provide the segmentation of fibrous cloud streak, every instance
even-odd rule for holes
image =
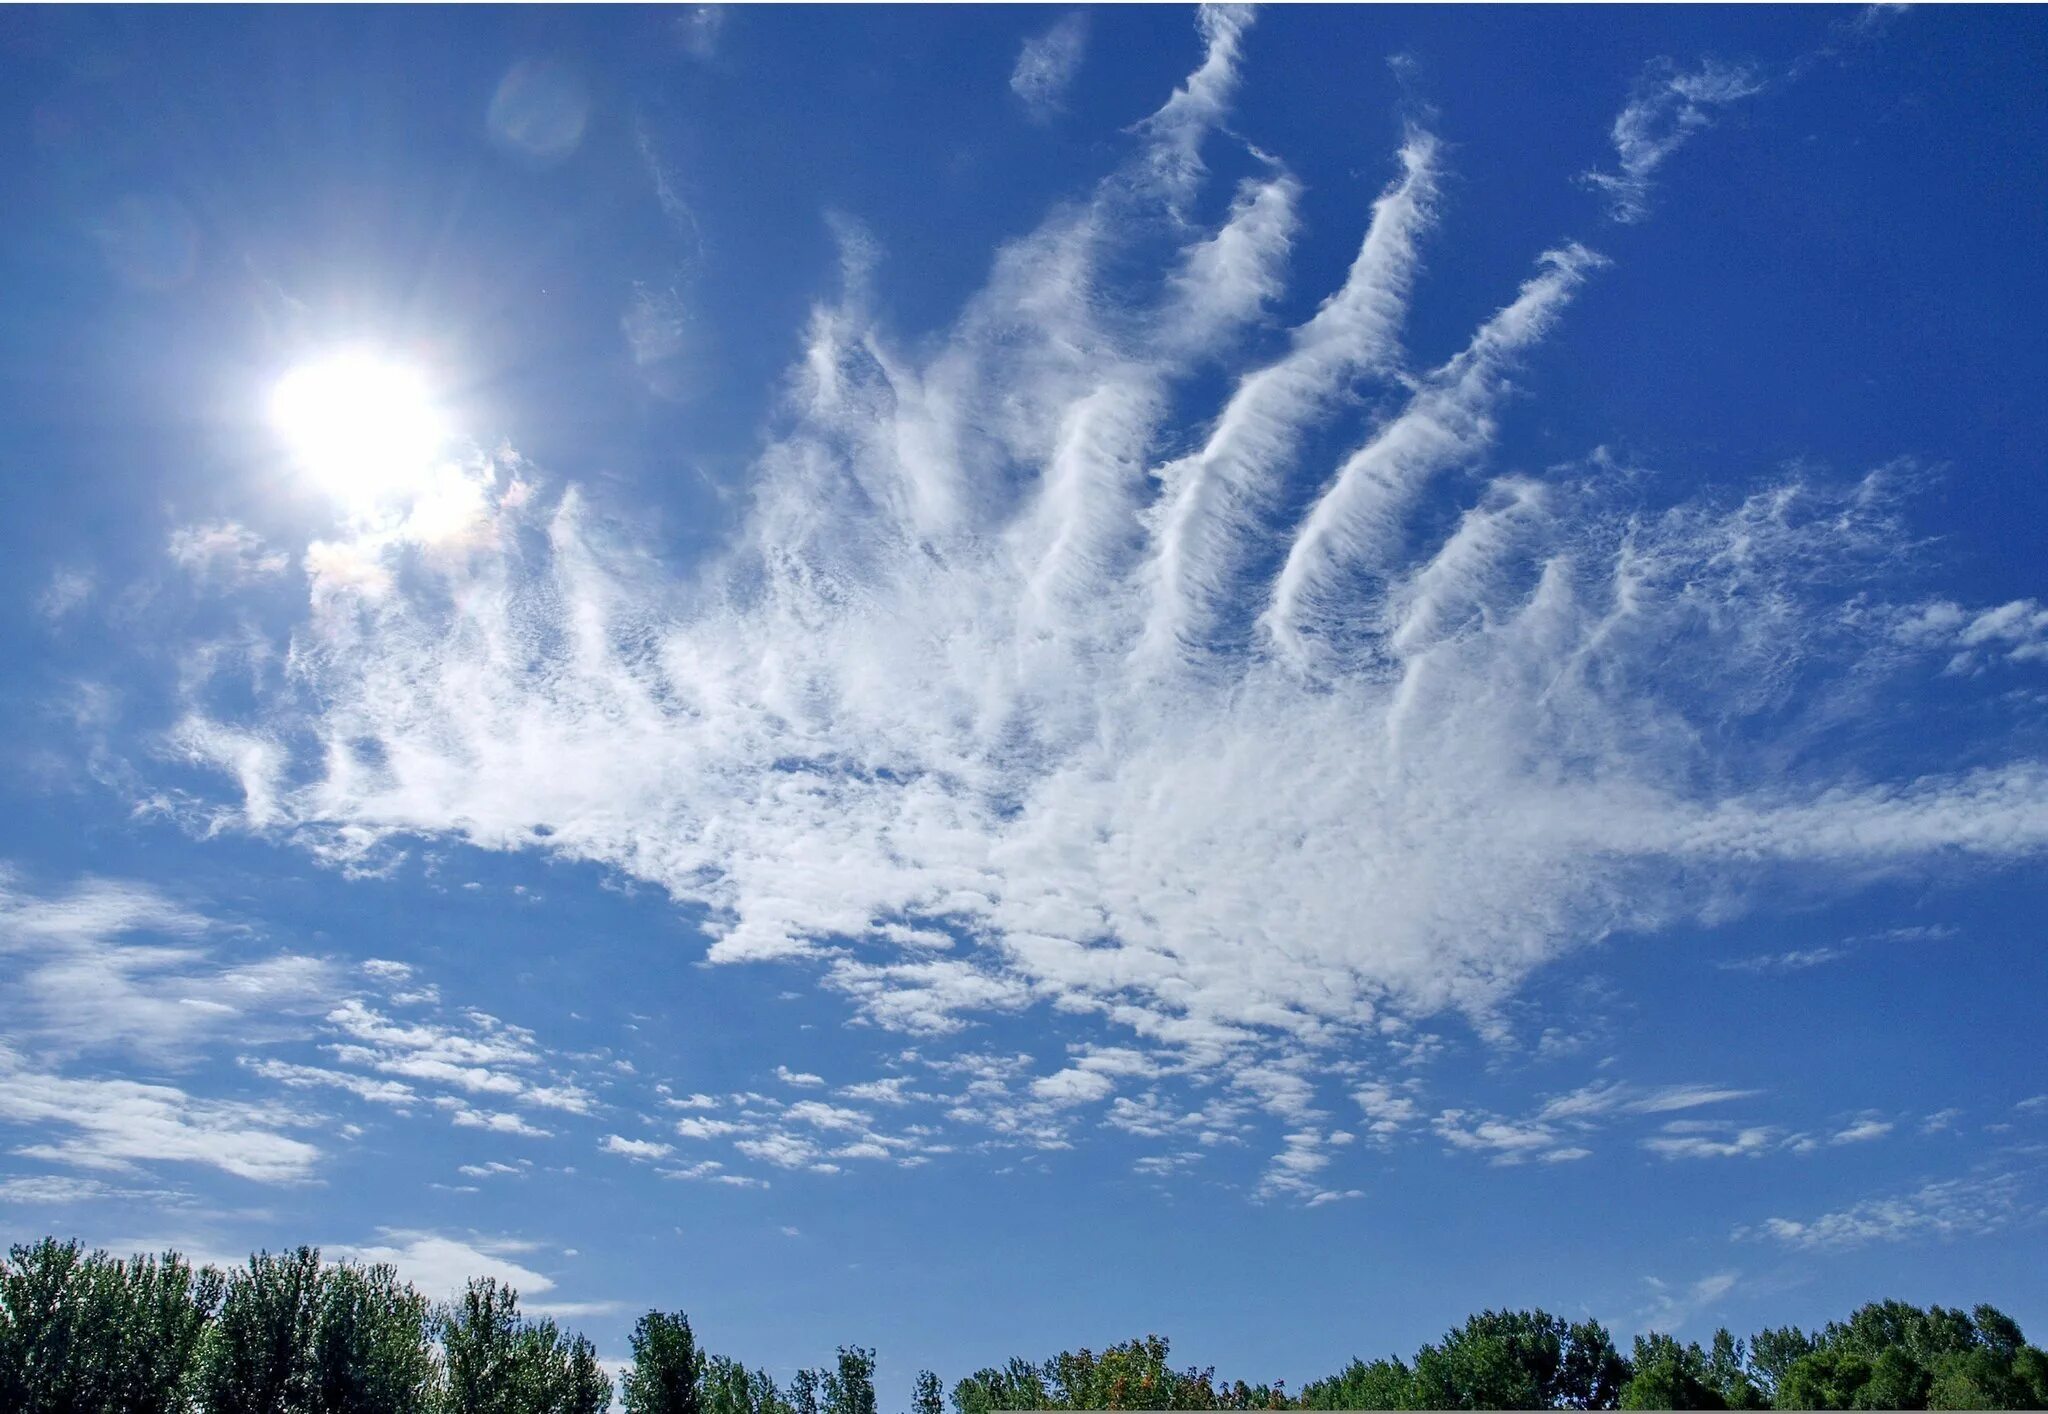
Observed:
[[[408,836],[597,862],[705,910],[713,963],[808,956],[869,1020],[903,1032],[947,1033],[979,1016],[1051,1006],[1150,1056],[1145,1073],[1215,1074],[1226,1059],[1280,1058],[1293,1068],[1265,1109],[1311,1114],[1302,1062],[1450,1007],[1484,1019],[1537,967],[1595,938],[1698,916],[1786,869],[1845,883],[1953,857],[2019,859],[2048,845],[2048,778],[2028,760],[1949,775],[1802,749],[1883,664],[1917,670],[1897,631],[1856,637],[1870,567],[1892,561],[1900,536],[1883,474],[1837,490],[1796,481],[1659,507],[1627,502],[1610,459],[1539,471],[1491,466],[1515,370],[1540,354],[1602,262],[1574,241],[1555,241],[1448,362],[1412,370],[1399,335],[1438,216],[1439,146],[1411,133],[1343,284],[1263,359],[1247,357],[1283,288],[1302,187],[1263,153],[1212,227],[1196,221],[1206,149],[1228,111],[1247,15],[1205,13],[1206,54],[1111,176],[997,254],[990,279],[935,348],[906,352],[870,305],[853,236],[844,296],[817,309],[743,523],[725,551],[682,578],[601,525],[581,496],[500,457],[449,470],[473,486],[466,517],[363,527],[307,556],[312,606],[291,647],[291,691],[218,728],[273,747],[234,758],[260,814],[243,823],[363,868]],[[1107,1101],[1128,1073],[1094,1068],[1040,1096],[1048,1112]],[[1198,374],[1221,367],[1232,382],[1207,418],[1175,410]],[[1642,177],[1696,122],[1685,107],[1625,168]],[[1742,86],[1730,80],[1655,101],[1699,105]],[[1132,251],[1157,251],[1156,278],[1130,279]]]

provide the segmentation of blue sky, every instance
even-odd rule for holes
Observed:
[[[1866,1298],[1998,1303],[2039,1333],[2044,1229],[2048,611],[2041,603],[2044,25],[2030,10],[1158,9],[31,11],[5,28],[0,577],[0,1217],[13,1240],[47,1231],[224,1257],[297,1241],[394,1261],[433,1292],[493,1271],[618,1354],[639,1309],[684,1306],[710,1345],[785,1375],[850,1340],[880,1347],[882,1385],[1157,1330],[1232,1377],[1299,1380],[1425,1339],[1481,1306],[1542,1305],[1629,1331],[1820,1320]]]

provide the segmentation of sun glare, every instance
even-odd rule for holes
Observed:
[[[424,380],[414,369],[364,352],[346,352],[295,368],[279,382],[271,400],[271,419],[299,463],[331,493],[356,503],[379,500],[420,487],[433,469],[449,433]]]

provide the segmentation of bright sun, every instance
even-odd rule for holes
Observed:
[[[352,502],[376,501],[422,487],[448,438],[448,428],[417,371],[365,352],[350,351],[297,367],[280,381],[272,397],[271,418],[299,462],[330,492]]]

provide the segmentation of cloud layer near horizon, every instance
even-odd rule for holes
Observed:
[[[1604,261],[1570,239],[1546,250],[1452,359],[1416,369],[1401,342],[1445,157],[1427,134],[1411,134],[1345,280],[1269,359],[1246,355],[1284,286],[1302,186],[1263,153],[1212,230],[1194,226],[1206,143],[1228,112],[1249,16],[1205,11],[1203,63],[1149,121],[1128,164],[997,255],[990,279],[931,353],[893,340],[863,285],[864,240],[849,235],[846,291],[815,312],[781,431],[756,464],[750,510],[728,550],[683,578],[597,520],[582,495],[503,455],[449,468],[415,500],[304,551],[312,591],[284,685],[237,713],[195,697],[173,749],[241,782],[238,806],[164,797],[192,817],[267,833],[364,870],[416,836],[593,861],[707,909],[712,962],[808,956],[867,1019],[901,1033],[946,1034],[978,1015],[1044,1006],[1099,1020],[1107,1061],[1040,1077],[1034,1100],[1048,1115],[1164,1074],[1231,1075],[1273,1114],[1313,1115],[1313,1074],[1377,1037],[1397,1051],[1417,1019],[1457,1008],[1485,1027],[1532,969],[1596,938],[1725,911],[1785,869],[1840,886],[1956,856],[2017,860],[2048,846],[2048,774],[2030,762],[1902,777],[1881,760],[1813,748],[1891,673],[1935,671],[1958,651],[1923,605],[1872,598],[1872,570],[1900,553],[1894,471],[1834,487],[1790,479],[1736,496],[1648,507],[1604,453],[1538,474],[1489,464],[1513,371],[1555,331]],[[1235,376],[1225,403],[1192,421],[1175,406],[1196,375],[1221,365]],[[1279,1173],[1312,1176],[1323,1157],[1315,1129],[1292,1134]],[[1123,276],[1133,250],[1168,252],[1141,288]],[[1989,612],[1944,603],[1962,637]],[[1325,467],[1311,450],[1336,436],[1353,449]]]

